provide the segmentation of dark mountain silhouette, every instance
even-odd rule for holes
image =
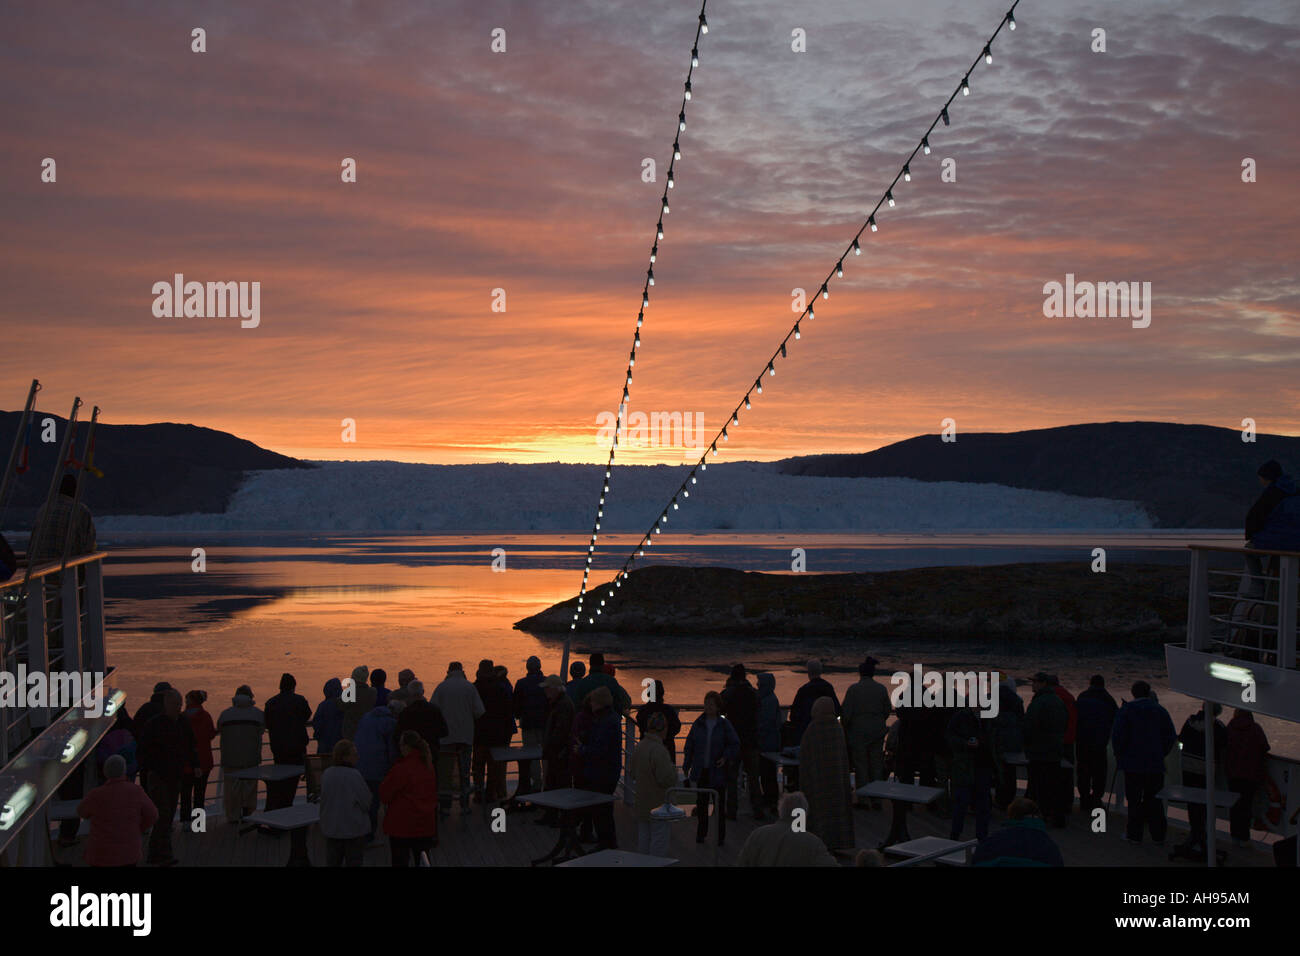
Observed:
[[[307,463],[260,448],[254,443],[217,430],[187,424],[97,425],[95,465],[105,473],[103,478],[88,478],[83,499],[95,514],[171,515],[198,512],[222,512],[248,470],[313,467]],[[60,444],[41,442],[41,421],[48,417],[57,420],[57,436],[61,442],[67,421],[60,416],[40,411],[33,415],[30,469],[16,479],[15,490],[3,523],[10,528],[27,527],[46,495]],[[7,458],[22,412],[0,412],[0,455]],[[76,451],[80,455],[88,426],[85,419],[78,424]]]
[[[936,435],[916,437],[863,454],[832,454],[790,458],[773,464],[784,474],[841,477],[905,477],[925,481],[988,482],[1019,488],[1136,501],[1143,505],[1162,528],[1231,528],[1240,526],[1259,489],[1256,477],[1257,466],[1274,457],[1289,471],[1300,466],[1300,438],[1259,434],[1255,442],[1243,442],[1240,431],[1219,427],[1153,422],[1109,422],[1006,433],[958,433],[956,442],[945,443]]]

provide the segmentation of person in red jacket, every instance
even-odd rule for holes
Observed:
[[[95,788],[80,801],[77,811],[79,816],[90,821],[90,832],[83,858],[89,866],[104,867],[136,866],[142,859],[142,837],[157,821],[159,812],[142,787],[126,779],[126,761],[121,755],[113,754],[104,763],[105,783]]]
[[[1057,675],[1053,674],[1050,677],[1050,687],[1066,706],[1067,714],[1067,722],[1064,739],[1063,755],[1072,765],[1077,766],[1076,741],[1077,719],[1076,699],[1070,692],[1060,685]],[[1063,815],[1068,815],[1073,807],[1075,788],[1075,772],[1073,768],[1069,770],[1062,768],[1059,778],[1061,792],[1058,803]]]
[[[417,731],[408,730],[402,733],[400,740],[401,758],[393,766],[380,784],[379,794],[381,802],[387,806],[382,829],[390,838],[391,862],[394,867],[405,867],[413,860],[418,867],[421,852],[429,852],[436,843],[437,826],[438,784],[429,747]]]
[[[1232,719],[1227,726],[1227,746],[1226,767],[1229,789],[1241,795],[1229,811],[1231,836],[1237,846],[1248,845],[1255,794],[1267,781],[1267,755],[1270,749],[1266,734],[1255,721],[1251,712],[1243,708],[1236,708]]]
[[[217,733],[212,717],[202,706],[208,697],[205,690],[192,690],[186,694],[186,709],[183,715],[189,720],[194,736],[198,759],[198,767],[186,767],[182,780],[180,799],[180,821],[183,831],[191,830],[191,814],[193,809],[203,809],[205,805],[207,784],[214,765],[212,742]]]

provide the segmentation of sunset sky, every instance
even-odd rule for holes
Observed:
[[[435,462],[601,460],[596,416],[617,409],[699,9],[698,1],[117,3],[14,0],[0,30],[0,323],[0,408],[19,408],[31,377],[43,380],[41,408],[65,414],[74,393],[102,406],[106,423],[187,422],[230,431],[287,455]],[[1106,3],[1023,0],[1015,33],[1004,30],[913,175],[823,304],[725,450],[731,459],[870,449],[956,421],[960,433],[1133,419],[1193,422],[1300,435],[1300,132],[1295,121],[1300,67],[1300,7],[1293,0]],[[791,288],[814,293],[1011,1],[719,0],[711,3],[632,389],[632,410],[701,413],[711,435],[792,323]],[[154,318],[152,286],[180,272],[189,280],[261,282],[261,325],[242,329],[237,318]],[[1151,282],[1151,327],[1117,319],[1045,318],[1043,286],[1069,273],[1079,280]],[[620,451],[621,462],[683,461],[680,447]],[[358,160],[358,183],[340,182],[342,158]],[[659,163],[659,183],[641,182],[642,158]],[[193,27],[207,30],[207,53],[190,52]],[[940,182],[942,158],[956,159],[957,182]],[[341,442],[341,419],[356,419],[357,443]],[[1242,183],[1242,158],[1256,159],[1258,182]],[[41,182],[43,158],[57,160],[57,183]],[[807,53],[791,52],[792,29],[807,31]],[[1106,29],[1106,53],[1090,51],[1093,28]],[[507,52],[490,51],[492,29],[506,30]],[[506,289],[507,312],[491,311],[493,288]]]

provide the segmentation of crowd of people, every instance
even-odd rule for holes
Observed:
[[[570,787],[613,794],[623,774],[623,718],[634,720],[639,738],[627,761],[639,852],[666,856],[672,823],[656,812],[673,788],[695,789],[696,840],[706,842],[711,824],[722,846],[744,796],[756,824],[738,858],[742,864],[821,865],[856,852],[855,810],[881,810],[881,801],[856,795],[868,783],[889,779],[940,788],[952,839],[960,840],[973,813],[978,863],[1060,865],[1061,855],[1047,830],[1066,826],[1075,805],[1087,814],[1116,788],[1107,778],[1108,751],[1113,753],[1129,803],[1124,839],[1165,841],[1167,827],[1162,790],[1167,756],[1179,742],[1183,783],[1205,786],[1205,714],[1197,712],[1178,731],[1146,682],[1135,682],[1121,707],[1097,674],[1076,698],[1051,673],[1035,673],[1027,707],[1010,678],[998,685],[997,715],[988,719],[971,707],[894,706],[871,657],[840,699],[815,659],[787,709],[780,706],[774,675],[735,664],[722,690],[705,694],[700,715],[685,727],[661,680],[650,682],[636,705],[601,653],[573,663],[567,678],[544,674],[536,656],[512,684],[507,667],[482,659],[472,680],[455,660],[431,692],[411,669],[403,669],[391,690],[385,670],[358,666],[347,679],[328,679],[314,709],[286,672],[275,695],[258,708],[252,688],[242,684],[214,719],[201,689],[182,695],[163,681],[131,718],[123,711],[95,754],[103,784],[84,798],[78,812],[92,824],[85,860],[98,866],[140,863],[140,835],[149,832],[147,863],[173,865],[171,838],[177,811],[183,829],[203,806],[216,760],[223,771],[224,818],[234,824],[256,810],[258,782],[235,774],[261,765],[264,737],[276,764],[305,765],[314,739],[316,775],[308,774],[308,799],[318,800],[329,865],[360,865],[366,848],[386,835],[394,867],[430,860],[440,824],[453,809],[506,801],[505,762],[492,759],[491,749],[517,743],[540,750],[541,760],[521,761],[516,796]],[[1267,738],[1248,710],[1239,709],[1227,725],[1215,720],[1215,769],[1241,797],[1231,811],[1231,837],[1248,841],[1254,796],[1266,779]],[[578,837],[603,849],[617,847],[612,803],[579,814]],[[293,805],[299,777],[266,782],[266,811]],[[1178,853],[1205,854],[1205,809],[1192,804],[1190,836]],[[891,838],[902,832],[905,804],[896,800]],[[1007,815],[1003,828],[990,829],[994,806]],[[559,826],[558,812],[547,809],[536,821]],[[1028,790],[1020,796],[1016,770],[1026,766]],[[878,855],[856,853],[859,865],[876,865]]]

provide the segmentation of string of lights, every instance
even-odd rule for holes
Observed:
[[[694,71],[699,65],[699,40],[709,29],[706,14],[707,0],[703,1],[699,15],[672,147],[672,154],[668,168],[645,281],[643,287],[641,308],[637,314],[636,327],[625,373],[618,413],[615,420],[614,432],[592,529],[574,621],[576,625],[585,598],[604,506],[609,490],[611,476],[621,430],[629,400],[637,352],[641,345],[641,334],[645,313],[650,301],[650,290],[655,284],[654,268],[659,248],[659,243],[664,237],[663,219],[670,213],[669,193],[675,186],[675,164],[681,160],[680,138],[686,127],[686,105],[692,98],[692,79]]]
[[[587,617],[587,624],[594,624],[606,603],[622,585],[636,559],[643,556],[669,519],[669,512],[679,510],[681,503],[690,497],[690,489],[707,469],[707,458],[718,455],[718,443],[729,441],[729,430],[739,426],[739,411],[751,409],[754,396],[763,394],[763,376],[775,377],[777,360],[786,358],[791,340],[800,340],[802,323],[815,321],[814,304],[818,297],[828,300],[831,281],[844,275],[844,259],[861,255],[861,240],[865,232],[878,233],[877,216],[883,207],[892,208],[896,206],[894,191],[900,182],[911,182],[911,164],[919,154],[931,154],[930,137],[940,125],[949,126],[951,122],[949,109],[958,96],[969,96],[971,75],[983,60],[986,65],[992,63],[992,44],[1003,28],[1016,29],[1015,10],[1021,0],[1015,0],[984,45],[981,51],[911,152],[843,253],[839,255],[834,266],[818,287],[818,291],[787,332],[712,441],[624,563],[609,587],[607,594]],[[583,580],[584,593],[594,551],[594,533]],[[583,609],[581,594],[570,630],[576,630]],[[604,489],[608,493],[609,468]]]

